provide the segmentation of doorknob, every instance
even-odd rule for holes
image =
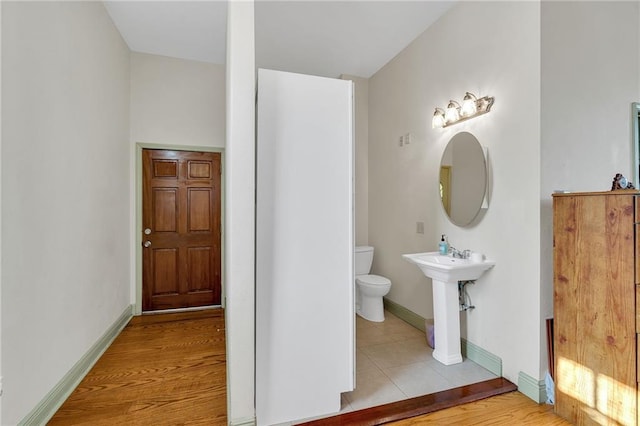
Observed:
[[[145,236],[146,235],[150,235],[151,234],[151,230],[150,228],[146,228],[144,231]]]
[[[152,241],[145,241],[143,244],[144,247],[146,248],[150,247],[152,243],[150,242]]]

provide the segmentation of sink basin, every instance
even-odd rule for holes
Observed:
[[[443,255],[438,252],[424,252],[426,253],[404,254],[403,258],[416,265],[420,268],[424,275],[432,279],[433,295],[435,346],[432,356],[437,360],[445,365],[450,365],[462,362],[460,335],[460,321],[458,281],[476,280],[487,270],[494,266],[496,262],[484,260],[480,262]]]
[[[453,258],[447,255],[442,255],[437,252],[426,252],[424,253],[404,254],[403,258],[417,265],[427,277],[440,281],[457,283],[457,281],[472,280],[478,279],[487,270],[494,266],[496,262],[485,260],[479,262],[475,262],[468,259]]]

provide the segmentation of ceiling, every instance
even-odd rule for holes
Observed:
[[[256,0],[255,8],[256,67],[332,77],[338,77],[342,74],[370,77],[455,4],[456,0],[431,1],[332,1],[320,0],[282,1]],[[225,63],[227,1],[119,1],[104,1],[104,3],[116,26],[132,51],[221,64]]]

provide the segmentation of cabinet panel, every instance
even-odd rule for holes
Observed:
[[[570,196],[554,196],[554,324],[556,392],[556,412],[576,424],[636,424],[636,323],[635,251],[634,224],[635,208],[632,196],[607,193],[593,193]]]
[[[636,255],[633,262],[635,267],[635,283],[640,285],[640,238],[637,237],[640,235],[640,224],[635,224],[635,251]]]
[[[636,290],[635,294],[636,293],[635,297],[636,301],[636,333],[640,333],[640,309],[638,309],[638,306],[640,306],[640,285],[635,286]]]

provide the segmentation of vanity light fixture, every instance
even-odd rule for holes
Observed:
[[[472,92],[466,92],[463,100],[462,105],[452,99],[447,106],[446,112],[440,108],[436,108],[434,114],[432,121],[432,128],[443,128],[489,112],[494,102],[494,98],[486,96],[478,99]]]

